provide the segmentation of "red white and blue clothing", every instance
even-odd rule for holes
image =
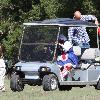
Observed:
[[[61,75],[63,79],[64,78],[68,75],[68,73],[73,66],[74,68],[77,67],[78,63],[78,59],[76,55],[74,53],[73,48],[70,42],[66,41],[62,46],[63,50],[62,54],[58,56],[57,61],[57,63],[61,71]]]
[[[75,68],[77,67],[78,63],[78,59],[76,55],[74,53],[73,48],[69,48],[71,49],[67,52],[63,52],[59,57],[58,55],[57,64],[60,65],[60,68],[66,66],[68,64],[69,66],[69,64]]]

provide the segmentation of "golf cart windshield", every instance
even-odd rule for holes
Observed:
[[[80,21],[80,20],[78,21],[73,19],[65,18],[56,18],[58,19],[53,19],[35,22],[25,23],[23,23],[24,27],[24,31],[22,32],[24,32],[21,44],[20,52],[19,53],[19,57],[21,61],[42,61],[40,62],[45,61],[52,61],[56,52],[57,46],[57,45],[55,46],[55,42],[57,44],[58,41],[57,42],[59,34],[64,34],[67,38],[68,31],[67,33],[67,28],[70,27],[81,27],[79,26],[83,27],[92,28],[90,27],[98,28],[96,27],[98,26],[93,23],[85,21]],[[99,42],[97,46],[97,34],[96,36],[94,31],[92,35],[91,32],[92,31],[88,32],[89,34],[90,40],[91,44],[90,42],[90,47],[95,48],[97,48],[99,44]]]
[[[20,53],[20,60],[25,61],[42,61],[40,62],[45,61],[52,61],[54,54],[55,47],[55,43],[57,39],[58,28],[54,26],[39,26],[29,25],[25,25],[24,28],[24,32],[21,46]]]

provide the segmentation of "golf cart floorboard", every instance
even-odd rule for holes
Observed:
[[[60,85],[96,85],[97,83],[97,81],[62,81],[64,82],[60,81]]]

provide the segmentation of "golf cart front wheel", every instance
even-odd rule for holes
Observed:
[[[13,74],[10,81],[10,86],[11,90],[15,92],[18,91],[18,92],[23,91],[24,87],[24,83],[23,85],[21,78],[20,79],[19,75]]]
[[[57,77],[55,75],[51,74],[50,75],[46,75],[43,77],[43,81],[42,86],[43,84],[43,90],[46,91],[52,91],[57,89],[58,85]]]

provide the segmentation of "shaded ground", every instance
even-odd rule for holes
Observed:
[[[5,82],[6,88],[6,92],[1,93],[0,91],[0,100],[100,100],[100,92],[99,90],[95,90],[95,88],[91,86],[89,86],[82,88],[77,87],[73,87],[71,91],[59,91],[58,89],[54,91],[46,91],[48,92],[43,91],[42,86],[30,86],[26,85],[24,90],[21,92],[12,92],[9,87],[9,80],[6,79]]]

